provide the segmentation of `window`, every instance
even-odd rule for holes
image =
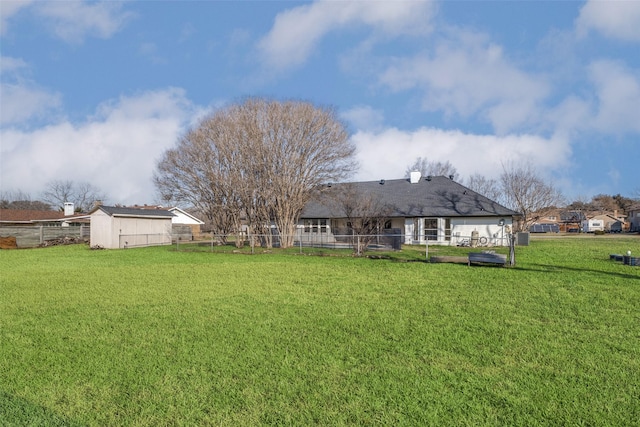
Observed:
[[[304,222],[304,232],[307,233],[313,232],[314,233],[327,233],[327,219],[305,219]]]
[[[446,218],[445,221],[445,241],[450,241],[451,239],[451,220],[450,218]]]
[[[425,218],[424,221],[424,232],[425,240],[438,240],[438,218]]]

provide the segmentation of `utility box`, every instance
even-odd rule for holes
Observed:
[[[516,235],[516,245],[521,246],[528,246],[529,244],[530,237],[530,233],[528,232],[517,232]]]

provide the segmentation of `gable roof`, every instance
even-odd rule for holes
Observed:
[[[569,210],[561,212],[560,216],[560,220],[563,222],[580,222],[586,220],[586,216],[583,211]]]
[[[130,208],[149,210],[166,210],[170,212],[174,213],[174,217],[179,217],[183,216],[190,219],[195,223],[203,225],[206,223],[193,215],[176,206],[174,207],[164,207],[160,205],[148,205],[134,205]]]
[[[161,209],[146,209],[123,207],[106,206],[100,205],[91,210],[88,214],[92,214],[99,210],[100,210],[110,216],[123,217],[157,218],[162,219],[171,218],[175,216],[175,215],[167,210]]]
[[[173,207],[168,209],[168,211],[173,212],[175,216],[179,216],[182,215],[190,219],[199,224],[204,225],[204,221],[201,220],[187,212],[183,210],[178,207]]]
[[[301,218],[342,218],[344,214],[338,205],[329,201],[332,193],[336,194],[346,185],[351,185],[360,194],[371,194],[380,200],[391,209],[390,217],[470,217],[493,216],[518,216],[518,213],[499,204],[444,176],[421,177],[417,183],[411,183],[409,179],[403,179],[359,182],[344,184],[333,184],[323,189],[324,193],[328,195],[327,199],[313,201],[307,205],[301,214]]]

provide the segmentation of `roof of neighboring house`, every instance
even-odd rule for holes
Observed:
[[[171,218],[176,215],[164,209],[146,209],[140,208],[120,207],[100,205],[91,210],[88,214],[92,214],[98,210],[102,211],[110,216],[142,217],[149,218]]]
[[[133,205],[132,208],[147,210],[166,210],[170,212],[175,213],[174,216],[180,216],[179,214],[183,215],[191,219],[195,222],[202,225],[204,224],[204,222],[191,214],[182,209],[178,207],[164,207],[160,205],[148,205]]]
[[[49,210],[51,211],[28,210],[4,209],[0,209],[0,223],[25,224],[31,224],[37,222],[58,222],[78,220],[88,217],[85,215],[79,215],[65,216],[64,212]]]
[[[204,221],[203,221],[183,210],[178,207],[172,207],[167,210],[173,213],[178,212],[183,215],[202,225],[204,224]]]
[[[519,214],[444,176],[421,177],[417,183],[411,183],[409,179],[403,179],[359,182],[344,184],[333,184],[324,189],[324,194],[329,196],[322,201],[313,201],[306,206],[300,218],[340,218],[345,216],[340,206],[330,201],[330,194],[338,192],[346,185],[352,186],[358,194],[370,194],[382,201],[392,210],[388,217],[470,217],[493,216],[515,216]]]
[[[586,215],[581,211],[564,211],[560,213],[560,220],[563,222],[575,222],[582,221],[586,219]]]

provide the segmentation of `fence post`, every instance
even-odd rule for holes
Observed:
[[[429,242],[427,238],[426,240],[426,244],[425,245],[426,247],[425,252],[426,260],[428,263],[429,259],[429,247],[428,242]]]
[[[515,258],[515,244],[514,235],[515,234],[511,233],[508,235],[509,241],[510,250],[509,257],[509,262],[510,266],[515,266],[516,261]]]

